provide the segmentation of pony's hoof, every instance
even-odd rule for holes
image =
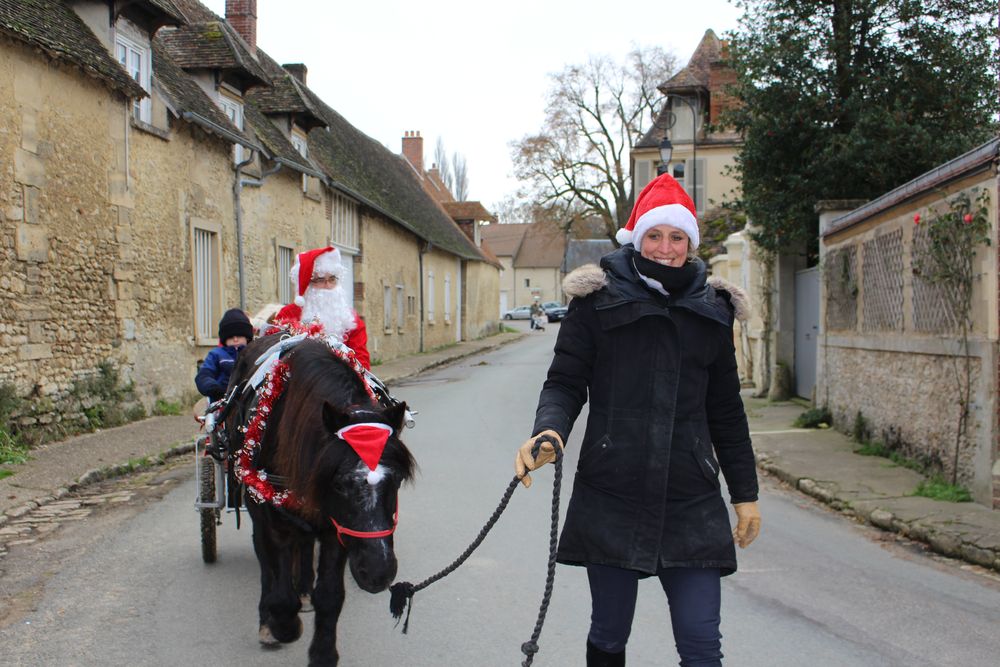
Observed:
[[[269,627],[265,624],[261,624],[259,628],[258,637],[259,642],[263,647],[270,648],[274,648],[280,645],[280,643],[273,635]]]
[[[311,601],[311,596],[307,594],[300,595],[300,600],[301,604],[300,613],[313,612],[314,608]]]

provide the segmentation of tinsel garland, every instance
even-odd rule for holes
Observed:
[[[277,362],[258,390],[258,401],[245,431],[244,444],[236,458],[235,474],[238,481],[245,485],[249,493],[260,503],[269,502],[278,507],[293,509],[301,507],[302,501],[289,489],[278,491],[268,479],[267,471],[255,469],[253,460],[261,445],[273,404],[282,394],[290,376],[289,365],[282,360]],[[365,376],[365,369],[357,359],[353,351],[345,345],[335,346],[324,336],[322,324],[314,323],[307,325],[296,324],[290,327],[294,333],[307,333],[310,337],[328,344],[333,354],[343,361],[362,379],[364,387],[373,401],[378,401]]]

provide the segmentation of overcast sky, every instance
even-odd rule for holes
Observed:
[[[302,62],[308,66],[308,85],[359,130],[399,154],[404,131],[418,130],[424,138],[425,165],[432,163],[437,139],[441,137],[448,152],[465,155],[471,200],[480,200],[489,208],[515,190],[509,143],[541,128],[549,76],[567,65],[585,63],[590,55],[608,55],[620,62],[633,47],[662,46],[685,64],[707,28],[719,35],[736,27],[741,11],[727,0],[507,0],[481,4],[472,0],[381,0],[344,3],[325,0],[258,0],[258,45],[279,63]],[[225,0],[201,0],[221,17],[225,12]]]

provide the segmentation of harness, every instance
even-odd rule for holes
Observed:
[[[257,369],[251,377],[213,407],[206,419],[206,429],[214,429],[222,426],[233,405],[248,397],[246,414],[250,417],[239,429],[244,434],[242,446],[233,456],[233,471],[236,479],[257,503],[270,505],[280,510],[298,511],[304,504],[295,491],[286,487],[284,479],[257,467],[256,461],[274,404],[282,395],[290,377],[290,369],[283,357],[306,338],[320,340],[358,375],[373,402],[385,405],[399,404],[384,384],[358,361],[353,351],[341,341],[324,335],[320,326],[298,327],[298,333],[285,335],[255,360]],[[373,472],[386,442],[392,434],[392,427],[376,422],[362,422],[349,425],[338,432],[337,436],[353,448]],[[391,528],[374,531],[363,531],[346,528],[332,517],[328,517],[337,532],[338,540],[343,545],[343,535],[364,539],[382,538],[393,534],[398,523],[398,498]],[[407,410],[404,419],[408,427],[414,426],[413,413]],[[375,484],[378,478],[369,473],[368,483]]]

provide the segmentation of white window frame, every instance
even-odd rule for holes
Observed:
[[[119,63],[126,71],[148,94],[151,90],[151,50],[148,45],[144,46],[133,40],[120,34],[115,35],[115,56]],[[136,119],[147,124],[151,122],[151,101],[148,97],[133,99],[132,114]]]
[[[392,317],[393,313],[392,286],[384,282],[383,287],[383,328],[385,334],[392,334]]]
[[[219,99],[219,105],[227,117],[234,126],[242,132],[244,129],[244,107],[242,102],[233,99],[225,95],[220,94]],[[245,160],[243,151],[244,147],[237,142],[234,146],[233,156],[234,164],[239,164]]]
[[[336,192],[330,192],[331,213],[330,218],[332,243],[338,247],[357,251],[359,247],[359,208],[356,202]]]
[[[699,215],[703,212],[705,203],[706,166],[706,160],[699,158],[696,160],[689,158],[685,160],[685,176],[692,173],[693,177],[694,187],[690,188],[685,188],[694,202]]]
[[[446,273],[444,279],[444,320],[446,324],[450,324],[451,320],[451,278],[449,273]]]
[[[290,138],[291,144],[302,157],[308,159],[309,153],[307,139],[299,134],[293,131]],[[309,176],[306,174],[302,174],[302,189],[303,193],[308,192],[308,180]]]
[[[195,337],[199,345],[212,345],[217,343],[217,323],[221,315],[222,296],[221,291],[221,226],[208,220],[191,219],[191,252],[193,287],[193,306]]]
[[[279,302],[283,304],[291,303],[295,296],[290,273],[295,261],[295,253],[294,248],[280,243],[276,243],[276,265],[277,287],[277,297]]]
[[[433,270],[429,270],[427,274],[427,321],[433,324],[435,321],[434,313],[435,307],[435,279]]]
[[[404,309],[405,297],[405,292],[404,285],[400,284],[396,284],[396,303],[397,319],[396,321],[398,333],[403,333],[405,322],[405,313]]]

